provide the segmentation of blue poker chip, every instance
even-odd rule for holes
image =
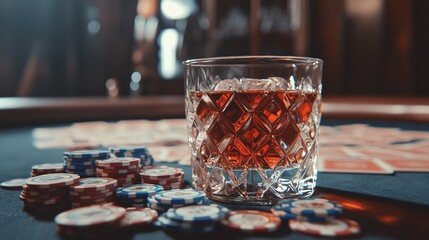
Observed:
[[[286,200],[282,201],[279,205],[281,209],[289,213],[299,216],[314,218],[338,216],[338,215],[342,214],[342,205],[339,204],[333,201],[328,200],[319,198],[314,199],[294,200]]]
[[[321,217],[308,217],[296,215],[288,212],[284,211],[282,207],[278,206],[275,206],[271,208],[271,212],[275,215],[286,221],[294,219],[299,220],[310,222],[326,222],[331,220],[335,218],[336,217],[331,216]]]
[[[94,166],[90,165],[76,165],[64,164],[64,169],[75,170],[79,171],[80,170],[84,170],[91,169],[95,170],[96,168],[95,164]]]
[[[179,222],[169,218],[166,214],[167,213],[164,213],[160,215],[155,223],[155,226],[158,226],[166,230],[181,231],[179,232],[190,233],[209,233],[213,232],[216,228],[216,224],[195,224],[192,222]]]
[[[64,164],[78,166],[94,166],[96,165],[95,162],[96,159],[92,160],[78,161],[70,160],[66,160],[65,158],[64,163]]]
[[[67,151],[62,154],[66,157],[76,159],[80,159],[95,158],[100,159],[109,158],[110,156],[110,152],[105,150],[80,150],[76,151]]]
[[[149,184],[136,184],[126,187],[122,187],[117,189],[116,192],[117,196],[122,197],[130,198],[143,197],[147,197],[155,194],[159,192],[163,191],[163,187],[161,185]]]
[[[215,204],[209,205],[192,205],[178,208],[174,208],[170,209],[166,212],[166,216],[170,219],[181,222],[189,221],[192,222],[213,222],[217,221],[230,211],[228,208]]]
[[[168,204],[194,204],[206,198],[206,196],[205,192],[199,190],[193,189],[174,189],[176,190],[163,191],[158,193],[154,195],[154,197],[159,203]]]
[[[147,147],[143,146],[118,146],[116,147],[109,147],[109,151],[112,153],[126,153],[124,152],[133,153],[147,153],[148,151]]]

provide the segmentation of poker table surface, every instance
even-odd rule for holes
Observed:
[[[361,234],[350,238],[355,239],[429,239],[429,184],[429,173],[405,172],[398,172],[391,175],[333,173],[325,173],[319,172],[315,197],[321,197],[339,202],[344,205],[344,212],[343,217],[357,221],[361,226]],[[32,144],[32,130],[40,125],[30,125],[23,126],[16,126],[0,129],[0,182],[15,178],[29,177],[32,165],[43,162],[60,162],[65,149],[52,149],[42,150],[34,148]],[[19,197],[20,191],[0,189],[0,239],[60,239],[55,230],[54,216],[36,215],[24,211]],[[224,229],[202,237],[209,239],[314,239],[318,237],[291,231],[285,223],[278,232],[267,234],[239,234]],[[373,126],[392,127],[410,130],[429,131],[429,124],[425,122],[410,122],[399,119],[388,121],[356,119],[343,120],[324,119],[322,124],[332,126],[350,123],[367,123]],[[163,231],[153,227],[136,232],[127,232],[122,234],[120,239],[200,239],[202,236],[182,235]],[[223,204],[232,209],[255,209],[265,211],[269,211],[269,206],[252,206]],[[173,163],[155,163],[161,165],[177,166],[183,168],[185,172],[186,183],[190,185],[191,171],[190,166],[184,166]],[[63,122],[62,125],[72,124]]]

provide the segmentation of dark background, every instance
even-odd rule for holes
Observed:
[[[180,62],[185,59],[203,57],[233,55],[297,55],[319,57],[325,61],[324,68],[323,91],[325,95],[429,96],[429,74],[427,69],[429,52],[429,2],[425,0],[262,0],[217,1],[213,0],[63,0],[0,0],[0,97],[17,96],[137,96],[146,95],[183,94],[183,82]]]

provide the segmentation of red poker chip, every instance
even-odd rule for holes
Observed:
[[[6,181],[5,181],[0,184],[1,188],[9,190],[21,190],[25,184],[27,178],[15,178],[17,179],[13,179]]]
[[[46,174],[30,178],[26,180],[25,184],[30,188],[46,189],[53,188],[67,187],[68,186],[73,185],[79,182],[80,176],[76,174],[62,173],[53,173],[51,174]]]
[[[179,168],[167,167],[152,167],[150,168],[143,168],[139,173],[142,178],[142,179],[149,180],[159,180],[173,178],[178,177],[184,174],[183,169]]]
[[[165,179],[155,180],[144,177],[141,177],[142,182],[147,183],[158,184],[162,185],[163,184],[175,183],[184,181],[184,175],[179,175],[181,176]]]
[[[105,194],[112,193],[115,191],[116,187],[115,188],[102,190],[96,190],[88,192],[76,192],[70,191],[69,194],[71,196],[76,197],[92,195],[101,195]]]
[[[236,211],[232,211],[228,213],[221,219],[221,223],[227,227],[231,229],[236,230],[247,233],[273,232],[279,228],[281,224],[281,219],[273,214],[265,212],[253,210],[240,210]]]
[[[106,167],[119,167],[140,165],[140,158],[124,157],[120,158],[113,158],[102,160],[96,160],[96,164],[97,166]]]
[[[158,216],[158,214],[155,210],[148,208],[131,207],[126,209],[127,212],[126,212],[125,216],[121,222],[121,226],[123,227],[130,228],[138,227],[150,224],[155,221],[155,220]]]
[[[114,201],[114,197],[112,196],[108,197],[106,197],[91,199],[84,200],[82,199],[72,200],[72,203],[87,204],[91,203],[96,204],[108,202]]]
[[[97,166],[98,169],[107,170],[126,170],[124,169],[131,170],[138,170],[140,169],[140,165],[131,165],[129,166],[117,166],[113,167],[103,166]]]
[[[109,193],[93,195],[93,194],[86,195],[74,196],[70,195],[70,199],[73,201],[88,200],[97,199],[106,198],[110,198],[115,196],[114,192],[109,192]]]
[[[97,168],[97,172],[109,174],[127,174],[136,173],[140,170],[138,168],[132,169],[113,169],[115,170],[109,169],[105,169]]]
[[[105,177],[117,179],[118,178],[134,178],[136,177],[136,173],[121,174],[105,173],[101,172],[97,170],[96,173],[97,176],[100,177]]]
[[[321,236],[336,236],[343,237],[348,236],[355,235],[360,233],[360,225],[355,221],[347,219],[332,219],[328,221],[324,222],[311,222],[300,220],[294,219],[289,221],[289,226],[291,230],[297,231],[308,234],[312,235]]]
[[[55,217],[55,221],[58,227],[65,227],[62,229],[73,228],[84,228],[91,227],[104,226],[109,225],[116,222],[120,222],[125,215],[126,211],[124,208],[120,207],[104,205],[95,205],[97,206],[84,207],[70,210],[64,212],[60,214]]]
[[[55,171],[60,171],[64,169],[64,164],[62,163],[44,163],[42,164],[33,165],[32,167],[32,171],[42,173],[50,172]]]
[[[78,184],[70,187],[70,192],[95,192],[107,190],[114,190],[117,186],[117,180],[112,178],[108,178],[92,177],[90,178],[84,178],[80,180]]]

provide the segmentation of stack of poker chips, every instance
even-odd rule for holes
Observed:
[[[173,208],[164,213],[159,216],[157,221],[154,225],[161,227],[166,230],[177,231],[185,233],[190,233],[194,234],[199,233],[210,233],[215,232],[219,220],[225,216],[229,212],[228,208],[219,205],[213,204],[208,205],[195,205],[187,206],[179,208]]]
[[[161,212],[164,212],[171,208],[177,208],[192,205],[207,205],[211,203],[206,196],[205,192],[199,190],[191,189],[178,189],[176,190],[162,191],[148,198],[148,204],[147,202],[148,207]]]
[[[42,164],[33,165],[32,167],[31,174],[31,177],[33,177],[45,174],[56,173],[64,173],[64,164],[60,163],[44,163]]]
[[[154,167],[145,167],[141,169],[139,173],[142,183],[155,184],[160,185],[166,190],[180,189],[184,187],[184,173],[183,169],[163,166],[156,166]]]
[[[71,203],[73,208],[92,205],[97,204],[103,204],[113,202],[115,198],[115,192],[117,185],[117,180],[110,178],[103,178],[94,177],[90,178],[85,178],[80,180],[78,184],[70,187],[69,191]]]
[[[147,199],[157,193],[162,191],[163,187],[159,185],[147,184],[137,184],[126,187],[121,187],[116,190],[116,203],[124,207],[138,207],[142,208],[147,206]]]
[[[109,147],[109,152],[117,157],[129,157],[140,158],[141,160],[141,166],[152,166],[154,161],[153,157],[152,156],[147,148],[143,146],[120,146],[116,147]]]
[[[360,231],[360,227],[358,223],[352,220],[346,219],[341,219],[337,218],[342,214],[343,206],[333,201],[320,198],[316,198],[314,199],[292,200],[284,200],[277,205],[271,208],[271,212],[276,215],[287,221],[291,230],[302,232],[319,236],[346,236],[358,234]]]
[[[95,205],[72,209],[58,214],[55,218],[57,232],[63,239],[119,239],[119,232],[122,222],[126,215],[126,209],[111,205]]]
[[[112,158],[103,160],[98,160],[95,162],[96,166],[96,170],[95,173],[97,177],[103,177],[112,178],[117,179],[118,187],[129,186],[135,183],[139,182],[138,173],[140,169],[140,158],[128,157],[120,157],[116,158]]]
[[[64,152],[64,168],[65,172],[70,173],[78,174],[82,177],[91,177],[95,176],[95,172],[96,168],[95,161],[99,159],[106,159],[110,158],[110,152],[103,150],[82,150],[78,151],[70,151]]]
[[[48,211],[55,211],[65,209],[69,207],[69,186],[71,186],[78,183],[80,179],[80,176],[76,174],[60,173],[55,173],[51,174],[46,174],[30,178],[26,180],[25,184],[21,193],[20,198],[23,202],[25,210]]]

